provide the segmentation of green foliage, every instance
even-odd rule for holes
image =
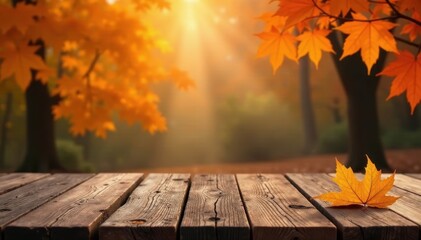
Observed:
[[[342,153],[347,151],[348,140],[347,125],[344,121],[343,123],[335,124],[329,127],[321,133],[318,144],[316,148],[316,152],[319,153]]]
[[[58,154],[59,158],[60,161],[65,168],[70,171],[85,172],[90,172],[94,171],[94,167],[89,163],[83,160],[83,151],[82,147],[70,140],[68,140],[60,139],[56,141]]]
[[[421,131],[420,129],[416,131],[411,131],[399,129],[394,129],[386,132],[382,135],[382,141],[385,147],[388,148],[397,149],[414,148],[421,147]]]
[[[301,152],[302,140],[300,130],[300,125],[294,117],[290,108],[286,105],[282,105],[276,97],[272,95],[256,96],[258,95],[248,95],[242,99],[238,98],[230,98],[221,105],[218,110],[218,117],[222,118],[219,127],[219,131],[221,142],[229,155],[227,155],[225,160],[252,161],[272,159],[297,155]]]

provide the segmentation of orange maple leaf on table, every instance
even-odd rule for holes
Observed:
[[[421,53],[416,56],[411,53],[407,51],[402,51],[397,57],[397,58],[384,68],[382,72],[378,73],[381,75],[391,76],[395,77],[392,83],[391,90],[388,99],[401,94],[405,91],[407,92],[407,99],[411,106],[411,112],[413,113],[417,105],[421,100]]]
[[[395,202],[400,197],[388,196],[386,194],[393,186],[395,173],[385,179],[381,180],[381,170],[378,171],[367,155],[367,161],[366,173],[363,180],[359,181],[351,168],[347,168],[336,159],[336,176],[332,179],[339,187],[341,191],[339,192],[330,192],[314,197],[326,201],[331,202],[332,206],[340,206],[359,205],[378,208],[385,208]]]
[[[389,30],[395,27],[395,24],[387,21],[365,21],[368,19],[361,14],[353,14],[353,18],[357,20],[358,21],[346,22],[335,29],[350,35],[345,39],[344,46],[344,51],[340,59],[353,54],[360,50],[362,58],[368,69],[368,74],[370,74],[372,67],[378,59],[380,47],[386,51],[398,53],[395,39]]]
[[[256,35],[263,40],[258,50],[257,57],[263,57],[270,54],[270,60],[274,73],[283,62],[285,56],[290,59],[296,61],[297,55],[297,49],[295,43],[296,41],[294,37],[289,31],[279,32],[274,26],[270,32],[263,32]]]
[[[322,51],[330,52],[334,53],[331,43],[326,36],[331,32],[328,30],[315,30],[313,31],[307,31],[296,38],[300,41],[298,48],[298,57],[300,58],[308,53],[311,61],[315,64],[317,68],[322,55]]]

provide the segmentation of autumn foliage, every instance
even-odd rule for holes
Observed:
[[[420,40],[421,34],[421,1],[417,0],[280,0],[271,0],[278,4],[277,11],[264,14],[259,18],[265,22],[265,30],[257,35],[262,41],[257,53],[259,57],[269,56],[274,72],[278,69],[286,58],[296,61],[307,54],[317,68],[323,52],[335,53],[329,35],[341,33],[345,36],[343,40],[343,52],[339,59],[359,53],[367,68],[367,75],[371,74],[372,68],[378,59],[380,48],[395,55],[394,60],[385,67],[381,72],[376,74],[390,76],[394,78],[391,88],[389,98],[406,92],[412,111],[421,100],[421,59],[420,54],[421,44]],[[402,47],[398,46],[397,41],[404,42]]]
[[[336,159],[336,174],[333,180],[337,184],[341,191],[339,192],[330,192],[314,197],[319,199],[331,202],[333,206],[338,206],[359,205],[380,208],[385,208],[395,202],[400,197],[388,196],[386,195],[393,186],[395,174],[394,173],[385,179],[381,179],[381,170],[377,170],[375,166],[367,156],[367,166],[365,170],[366,172],[362,181],[358,180],[351,168],[347,168]]]
[[[151,7],[170,8],[167,0],[121,0],[117,1],[95,0],[84,1],[70,0],[53,1],[41,0],[34,4],[26,4],[22,2],[14,6],[8,1],[0,1],[0,81],[15,81],[22,90],[26,90],[34,73],[37,80],[49,84],[53,96],[57,96],[60,100],[53,110],[55,118],[66,118],[70,120],[72,134],[83,134],[87,131],[94,131],[97,136],[104,137],[107,132],[115,129],[113,116],[116,112],[120,119],[129,123],[141,123],[148,132],[164,131],[167,123],[158,108],[159,97],[153,89],[153,84],[170,79],[181,89],[189,89],[193,84],[186,74],[173,66],[168,66],[160,61],[160,56],[169,50],[168,43],[161,39],[155,29],[146,23],[142,17]],[[41,50],[45,50],[46,56],[45,60],[36,53]]]

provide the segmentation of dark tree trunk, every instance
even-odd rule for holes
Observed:
[[[1,124],[0,146],[0,169],[5,167],[6,150],[8,131],[8,125],[11,118],[12,112],[13,94],[9,91],[6,95],[5,111],[4,112],[3,118]]]
[[[379,121],[377,109],[376,94],[380,78],[375,75],[383,68],[386,56],[385,52],[381,51],[378,61],[373,67],[369,76],[367,74],[367,69],[359,54],[355,54],[347,57],[340,61],[339,58],[342,54],[341,44],[338,36],[334,32],[330,37],[334,46],[336,53],[333,57],[334,61],[347,96],[348,117],[349,131],[349,153],[348,160],[346,165],[352,167],[354,171],[363,171],[366,164],[366,155],[368,155],[378,168],[386,170],[390,169],[387,163],[380,138]]]
[[[303,126],[305,140],[304,145],[304,150],[303,148],[304,153],[310,153],[316,145],[317,141],[317,133],[314,114],[311,97],[310,81],[310,77],[309,70],[310,69],[308,56],[305,56],[300,59],[299,65],[300,87],[301,106]]]
[[[48,85],[36,80],[36,71],[32,71],[32,77],[31,82],[25,92],[26,108],[27,112],[26,121],[27,140],[25,157],[23,162],[17,171],[45,172],[52,170],[63,170],[58,160],[58,156],[55,142],[54,123],[52,112],[52,108],[53,102],[49,90]],[[36,53],[39,56],[43,59],[45,59],[45,47],[42,40],[39,40],[31,44],[39,47]],[[13,4],[15,5],[19,2],[24,2],[27,4],[37,4],[37,0],[13,0]]]

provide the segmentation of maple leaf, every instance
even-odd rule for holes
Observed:
[[[331,44],[329,40],[326,36],[331,32],[327,30],[315,30],[313,31],[307,31],[297,37],[300,42],[298,49],[298,57],[300,58],[308,53],[311,60],[317,67],[322,55],[322,51],[330,52],[334,52]]]
[[[24,42],[17,44],[13,44],[8,47],[0,51],[0,59],[3,59],[0,70],[0,80],[14,75],[16,81],[23,91],[25,90],[29,84],[31,80],[31,69],[37,70],[44,69],[48,69],[44,62],[35,52],[38,48],[38,46],[29,46]]]
[[[345,16],[351,9],[357,12],[361,12],[366,11],[369,9],[369,2],[366,0],[330,0],[330,13],[333,15],[338,15],[341,13]]]
[[[351,168],[347,168],[336,159],[336,175],[332,180],[337,184],[341,191],[339,192],[328,192],[315,197],[314,198],[320,199],[326,201],[331,202],[332,206],[339,206],[360,205],[368,207],[385,208],[395,202],[400,197],[388,196],[386,194],[393,186],[395,173],[385,179],[381,180],[381,170],[377,170],[375,166],[367,155],[367,160],[366,173],[362,181],[358,180]]]
[[[421,35],[421,26],[420,26],[413,22],[409,22],[408,24],[404,25],[401,31],[401,34],[408,34],[409,36],[410,41],[414,42],[413,41],[417,38],[417,36]],[[420,21],[421,21],[421,15],[416,12],[414,12],[412,16],[412,18],[417,20]]]
[[[263,57],[270,54],[270,61],[273,68],[274,73],[282,64],[285,56],[292,60],[296,61],[297,55],[297,50],[295,44],[295,38],[290,32],[286,31],[280,33],[276,28],[272,28],[271,32],[264,32],[256,35],[263,40],[258,50],[257,57]]]
[[[391,52],[398,52],[395,39],[389,30],[396,26],[395,24],[387,21],[354,21],[350,22],[347,22],[336,28],[342,32],[350,35],[345,39],[344,46],[344,51],[340,59],[353,54],[360,50],[362,58],[368,69],[368,74],[370,74],[372,67],[378,59],[380,47],[385,50]],[[353,14],[354,19],[361,20],[367,20],[367,18],[360,14]]]
[[[395,77],[392,83],[390,93],[388,99],[401,94],[405,91],[407,92],[407,99],[411,106],[411,112],[413,113],[417,104],[421,101],[421,53],[416,56],[411,53],[407,51],[402,51],[395,60],[388,64],[378,75],[383,75]]]
[[[414,10],[420,14],[421,14],[421,1],[417,0],[401,0],[397,3],[400,8],[400,10],[404,11],[407,10]]]
[[[23,34],[25,34],[28,28],[35,23],[34,18],[36,16],[40,16],[46,13],[43,7],[35,5],[22,3],[17,3],[16,7],[0,5],[0,31],[6,32],[10,30],[10,29],[14,27],[18,30]]]
[[[284,28],[286,29],[299,23],[308,18],[319,15],[320,11],[318,7],[314,4],[313,0],[290,0],[288,1],[281,1],[280,6],[276,14],[280,16],[286,16],[288,17],[285,24]]]

